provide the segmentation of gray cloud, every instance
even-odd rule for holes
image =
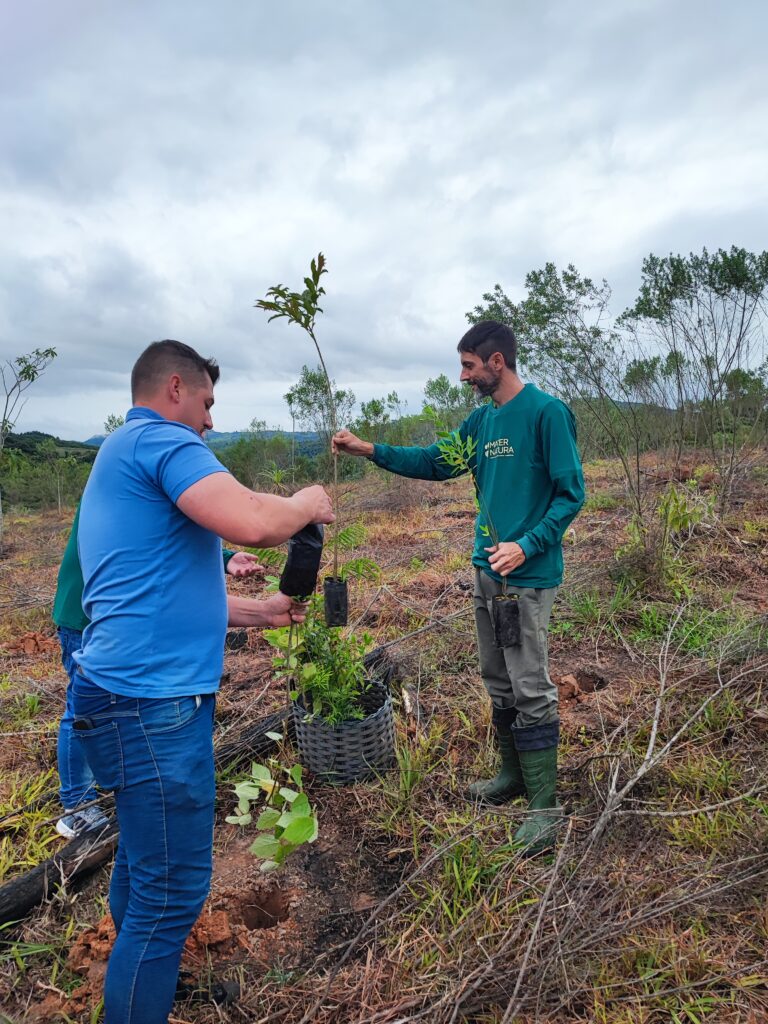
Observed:
[[[536,7],[492,0],[476,4],[361,0],[332,3],[220,4],[32,0],[0,10],[0,127],[7,142],[0,157],[0,357],[54,343],[60,357],[33,390],[21,426],[84,438],[127,404],[130,366],[143,346],[157,337],[179,337],[220,360],[223,370],[215,411],[217,428],[235,430],[257,417],[288,424],[282,396],[314,353],[299,331],[267,320],[252,304],[273,282],[299,283],[311,256],[323,248],[329,259],[326,311],[318,328],[333,376],[365,399],[396,388],[415,409],[426,377],[455,370],[455,343],[465,327],[464,315],[497,281],[519,296],[526,272],[551,258],[612,282],[618,310],[632,300],[644,254],[740,244],[761,249],[766,233],[766,92],[762,48],[768,15],[757,0],[727,7],[718,3],[598,2],[578,11],[564,0]]]

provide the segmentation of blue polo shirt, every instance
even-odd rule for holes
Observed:
[[[227,618],[226,593],[220,539],[216,534],[196,524],[177,508],[175,502],[188,487],[212,473],[227,471],[192,428],[166,419],[150,409],[136,406],[128,412],[125,424],[106,438],[98,454],[82,499],[78,536],[78,551],[84,579],[83,608],[90,621],[84,632],[83,648],[73,655],[87,679],[109,691],[123,696],[160,698],[216,692],[222,672]]]

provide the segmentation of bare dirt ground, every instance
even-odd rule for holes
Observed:
[[[250,832],[226,823],[236,775],[220,779],[214,881],[209,899],[186,947],[183,968],[196,978],[237,978],[242,996],[235,1006],[179,1002],[177,1021],[477,1021],[628,1022],[768,1021],[765,882],[768,866],[765,783],[768,716],[759,629],[768,608],[768,501],[764,474],[744,478],[734,511],[720,525],[700,523],[667,575],[636,570],[631,554],[623,555],[628,517],[614,467],[602,463],[588,469],[590,500],[566,538],[567,576],[553,614],[549,669],[560,690],[563,735],[561,793],[569,824],[557,856],[525,861],[508,844],[523,807],[478,812],[462,798],[467,783],[493,767],[487,704],[478,673],[471,615],[471,503],[466,484],[430,485],[371,478],[348,490],[346,517],[364,522],[367,536],[356,554],[376,559],[382,580],[354,586],[350,623],[370,632],[394,666],[399,755],[397,770],[371,783],[336,789],[309,782],[321,823],[318,841],[296,853],[280,872],[264,876],[249,851]],[[63,844],[53,829],[59,806],[34,802],[55,788],[55,735],[66,683],[49,615],[72,511],[9,516],[5,551],[0,561],[0,818],[31,804],[25,812],[0,822],[0,882],[9,881]],[[0,1005],[13,1021],[95,1021],[112,934],[105,900],[109,869],[105,867],[6,931],[0,966]],[[271,674],[272,650],[254,629],[227,656],[217,718],[217,743],[286,703],[284,685]],[[598,836],[596,831],[612,795],[638,773],[655,730],[660,748],[713,692],[715,696],[666,755],[640,776]],[[751,638],[724,651],[722,641],[740,630]],[[231,590],[256,595],[259,584],[234,581]],[[743,676],[721,689],[728,672]]]

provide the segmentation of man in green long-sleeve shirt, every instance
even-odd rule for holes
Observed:
[[[559,727],[557,691],[548,674],[547,632],[552,606],[563,572],[562,537],[584,501],[584,486],[573,415],[563,402],[520,380],[516,370],[516,340],[511,328],[496,321],[484,321],[472,327],[458,343],[463,380],[493,401],[474,410],[456,431],[457,445],[468,457],[462,466],[446,456],[446,445],[438,443],[423,448],[371,444],[342,429],[333,439],[334,451],[370,458],[378,466],[407,477],[444,481],[462,472],[472,472],[479,504],[472,561],[475,567],[474,602],[482,678],[492,702],[494,724],[502,763],[497,777],[470,785],[471,798],[496,805],[527,795],[530,810],[516,837],[529,854],[548,848],[554,843],[555,825],[561,813],[555,794]],[[502,648],[496,645],[494,600],[504,593],[513,601],[512,642]]]

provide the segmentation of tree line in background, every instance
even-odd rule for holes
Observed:
[[[662,258],[651,255],[642,264],[639,294],[633,305],[616,317],[610,311],[611,290],[606,282],[595,283],[570,266],[560,272],[552,262],[526,275],[524,296],[515,303],[499,284],[466,316],[470,322],[494,318],[512,326],[519,339],[519,373],[567,402],[576,415],[583,458],[618,458],[630,504],[640,530],[649,515],[653,481],[641,456],[655,450],[674,479],[682,479],[685,451],[703,448],[715,477],[721,510],[728,506],[740,474],[765,444],[768,433],[768,368],[765,341],[768,253],[754,254],[735,247],[728,250]],[[330,442],[333,422],[346,425],[365,439],[393,444],[428,444],[435,440],[436,421],[453,430],[477,403],[471,390],[441,375],[426,382],[422,410],[411,414],[395,391],[358,405],[352,391],[327,382],[321,368],[303,367],[299,379],[285,395],[293,430],[268,430],[264,421],[255,420],[236,442],[216,452],[238,479],[250,488],[282,490],[331,475]],[[46,348],[5,364],[6,411],[0,447],[0,491],[11,504],[39,508],[74,504],[82,492],[95,452],[23,434],[15,444],[10,412],[18,412],[20,395],[50,363],[56,350]],[[342,460],[341,471],[348,478],[366,472],[364,460]],[[105,431],[119,427],[122,418],[110,416]]]
[[[597,284],[570,266],[560,273],[552,262],[526,276],[526,295],[515,304],[498,284],[468,316],[471,322],[495,318],[511,325],[518,334],[522,372],[569,403],[576,415],[584,457],[616,457],[620,460],[632,510],[640,523],[644,520],[652,487],[640,456],[649,449],[659,452],[678,479],[686,448],[704,449],[716,477],[721,511],[729,504],[738,475],[765,443],[768,425],[768,366],[765,342],[768,252],[756,255],[734,246],[730,250],[661,258],[651,255],[642,264],[639,294],[633,305],[615,318],[610,311],[611,289],[605,280]]]

